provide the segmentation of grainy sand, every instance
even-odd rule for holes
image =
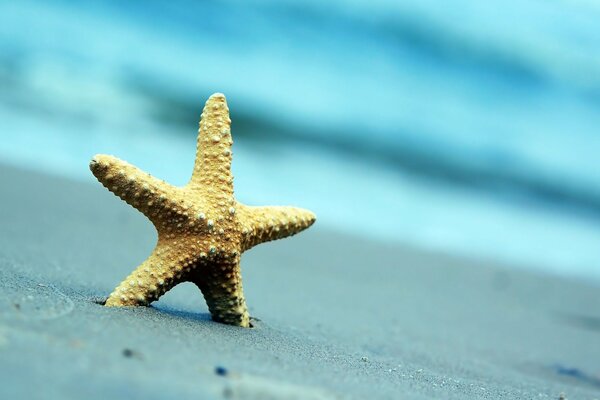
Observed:
[[[252,330],[212,323],[200,292],[191,284],[182,284],[149,308],[109,309],[96,304],[150,252],[156,234],[145,218],[97,184],[84,184],[2,167],[0,176],[0,399],[106,399],[111,398],[152,399],[431,399],[558,399],[561,392],[569,399],[600,399],[600,289],[593,285],[429,253],[397,245],[386,245],[327,231],[318,224],[296,237],[262,245],[245,254],[242,260],[245,292],[252,316],[259,319]]]

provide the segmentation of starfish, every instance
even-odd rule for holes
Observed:
[[[106,188],[142,213],[153,223],[158,235],[157,244],[150,256],[116,287],[104,304],[111,307],[148,305],[179,283],[189,281],[197,285],[205,299],[214,321],[245,327],[251,326],[242,286],[240,263],[241,254],[257,244],[293,235],[307,228],[314,223],[316,217],[312,212],[296,207],[273,206],[255,207],[239,203],[234,197],[231,168],[232,152],[231,122],[225,96],[217,92],[207,100],[200,120],[195,165],[190,181],[183,187],[173,186],[146,173],[131,164],[109,155],[95,155],[90,163],[90,170]]]

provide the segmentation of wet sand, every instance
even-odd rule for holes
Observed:
[[[197,398],[216,399],[466,399],[558,399],[562,392],[569,399],[600,399],[600,290],[596,284],[543,275],[478,260],[466,260],[397,245],[379,243],[325,229],[318,224],[295,237],[258,246],[242,256],[245,295],[256,326],[252,330],[212,323],[201,293],[191,284],[180,285],[150,307],[114,309],[97,304],[149,253],[155,242],[154,230],[145,218],[90,179],[86,184],[0,166],[0,399],[16,399]]]

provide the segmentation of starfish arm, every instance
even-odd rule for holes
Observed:
[[[156,300],[173,287],[182,281],[181,277],[186,275],[198,266],[192,258],[183,256],[185,245],[173,246],[159,242],[151,254],[151,255],[114,289],[106,302],[106,306],[130,306],[147,305]]]
[[[175,187],[144,172],[132,165],[115,157],[107,155],[95,155],[90,164],[90,169],[99,181],[109,190],[148,217],[155,225],[164,224],[166,220],[187,215],[182,196],[177,194],[181,189]]]
[[[233,178],[231,170],[232,151],[231,153],[232,140],[230,127],[231,123],[228,106],[224,95],[220,93],[215,93],[208,99],[202,112],[197,142],[197,150],[194,169],[191,179],[187,186],[194,188],[212,188],[212,192],[222,197],[231,198],[233,194]]]
[[[311,211],[295,207],[279,206],[253,207],[239,204],[239,219],[242,223],[243,245],[243,250],[247,250],[256,245],[265,242],[283,238],[293,235],[311,226],[316,221],[316,217]]]
[[[250,320],[243,292],[241,273],[238,257],[229,259],[221,260],[196,271],[192,276],[191,281],[196,284],[201,291],[209,308],[213,320],[222,323],[244,327],[250,327]]]

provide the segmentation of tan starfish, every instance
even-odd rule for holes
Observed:
[[[196,284],[204,295],[213,319],[219,322],[246,327],[251,326],[243,293],[240,266],[241,253],[260,243],[293,235],[312,225],[316,216],[311,212],[300,208],[271,206],[261,207],[246,206],[236,201],[233,192],[232,160],[229,110],[224,95],[217,93],[208,98],[201,117],[194,170],[189,183],[183,187],[176,187],[154,177],[115,157],[107,155],[95,155],[90,164],[91,171],[105,187],[145,215],[154,225],[158,234],[158,242],[151,255],[113,291],[106,302],[106,306],[124,306],[147,305],[181,282],[190,281]]]

